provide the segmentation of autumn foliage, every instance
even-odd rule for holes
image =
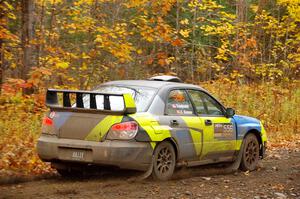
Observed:
[[[35,144],[40,132],[41,119],[46,109],[44,105],[44,95],[46,88],[89,89],[105,81],[119,79],[144,79],[156,74],[177,75],[186,82],[197,84],[209,90],[228,106],[235,108],[237,113],[253,116],[262,120],[273,143],[279,143],[283,140],[299,140],[299,104],[300,92],[299,88],[300,62],[300,4],[298,0],[261,0],[248,2],[239,0],[235,1],[195,0],[186,1],[180,0],[125,0],[74,0],[70,1],[60,0],[1,0],[0,5],[0,64],[1,68],[0,125],[0,175],[22,175],[52,172],[49,166],[39,160],[35,151]]]

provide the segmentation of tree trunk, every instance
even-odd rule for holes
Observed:
[[[4,58],[3,53],[4,55],[3,39],[0,38],[0,96],[2,92],[2,87],[4,76],[4,63],[3,63],[4,61],[3,56]],[[1,20],[1,16],[0,18]]]
[[[196,49],[195,51],[196,33],[195,35],[196,27],[197,11],[197,7],[193,8],[195,9],[193,14],[192,29],[192,48],[190,68],[191,70],[191,79],[193,83],[194,81],[194,70],[196,61],[195,60],[195,53]]]
[[[236,10],[237,20],[239,22],[246,22],[247,20],[247,1],[245,0],[237,0]]]
[[[177,0],[176,3],[176,34],[179,39],[179,35],[180,27],[179,20],[180,4],[179,0]],[[182,74],[181,73],[179,65],[179,48],[176,44],[175,49],[175,69],[176,75]]]
[[[4,49],[3,45],[4,41],[3,38],[0,38],[0,96],[2,92],[3,77],[4,73],[4,58],[3,53],[4,55]],[[0,20],[1,22],[4,17],[4,14],[1,10],[0,13]],[[0,28],[5,28],[3,27],[4,25],[4,24],[0,24]]]
[[[30,70],[34,65],[33,45],[31,43],[34,37],[34,0],[22,0],[22,33],[21,38],[23,55],[22,60],[22,64],[23,66],[21,75],[24,80],[28,80]],[[31,87],[30,89],[24,89],[24,94],[30,94],[34,91]]]

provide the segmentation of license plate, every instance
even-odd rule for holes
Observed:
[[[82,151],[74,151],[72,154],[72,158],[79,160],[85,159],[84,158],[85,153]]]
[[[59,147],[58,153],[59,159],[64,160],[87,162],[92,162],[92,150],[88,149],[78,149],[62,147]]]

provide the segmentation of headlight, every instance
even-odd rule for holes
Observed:
[[[136,136],[138,129],[138,125],[136,122],[132,121],[128,122],[125,122],[116,124],[111,127],[107,135],[106,139],[113,140],[127,140],[132,139]]]

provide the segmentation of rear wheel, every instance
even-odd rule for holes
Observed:
[[[154,155],[153,169],[152,174],[155,179],[163,180],[163,181],[167,180],[171,178],[174,172],[176,163],[176,156],[174,148],[170,142],[162,142],[155,148]]]
[[[259,143],[256,136],[254,134],[251,134],[247,135],[244,141],[244,145],[241,163],[240,168],[244,171],[248,171],[246,170],[252,171],[256,169],[258,164],[259,158]]]

